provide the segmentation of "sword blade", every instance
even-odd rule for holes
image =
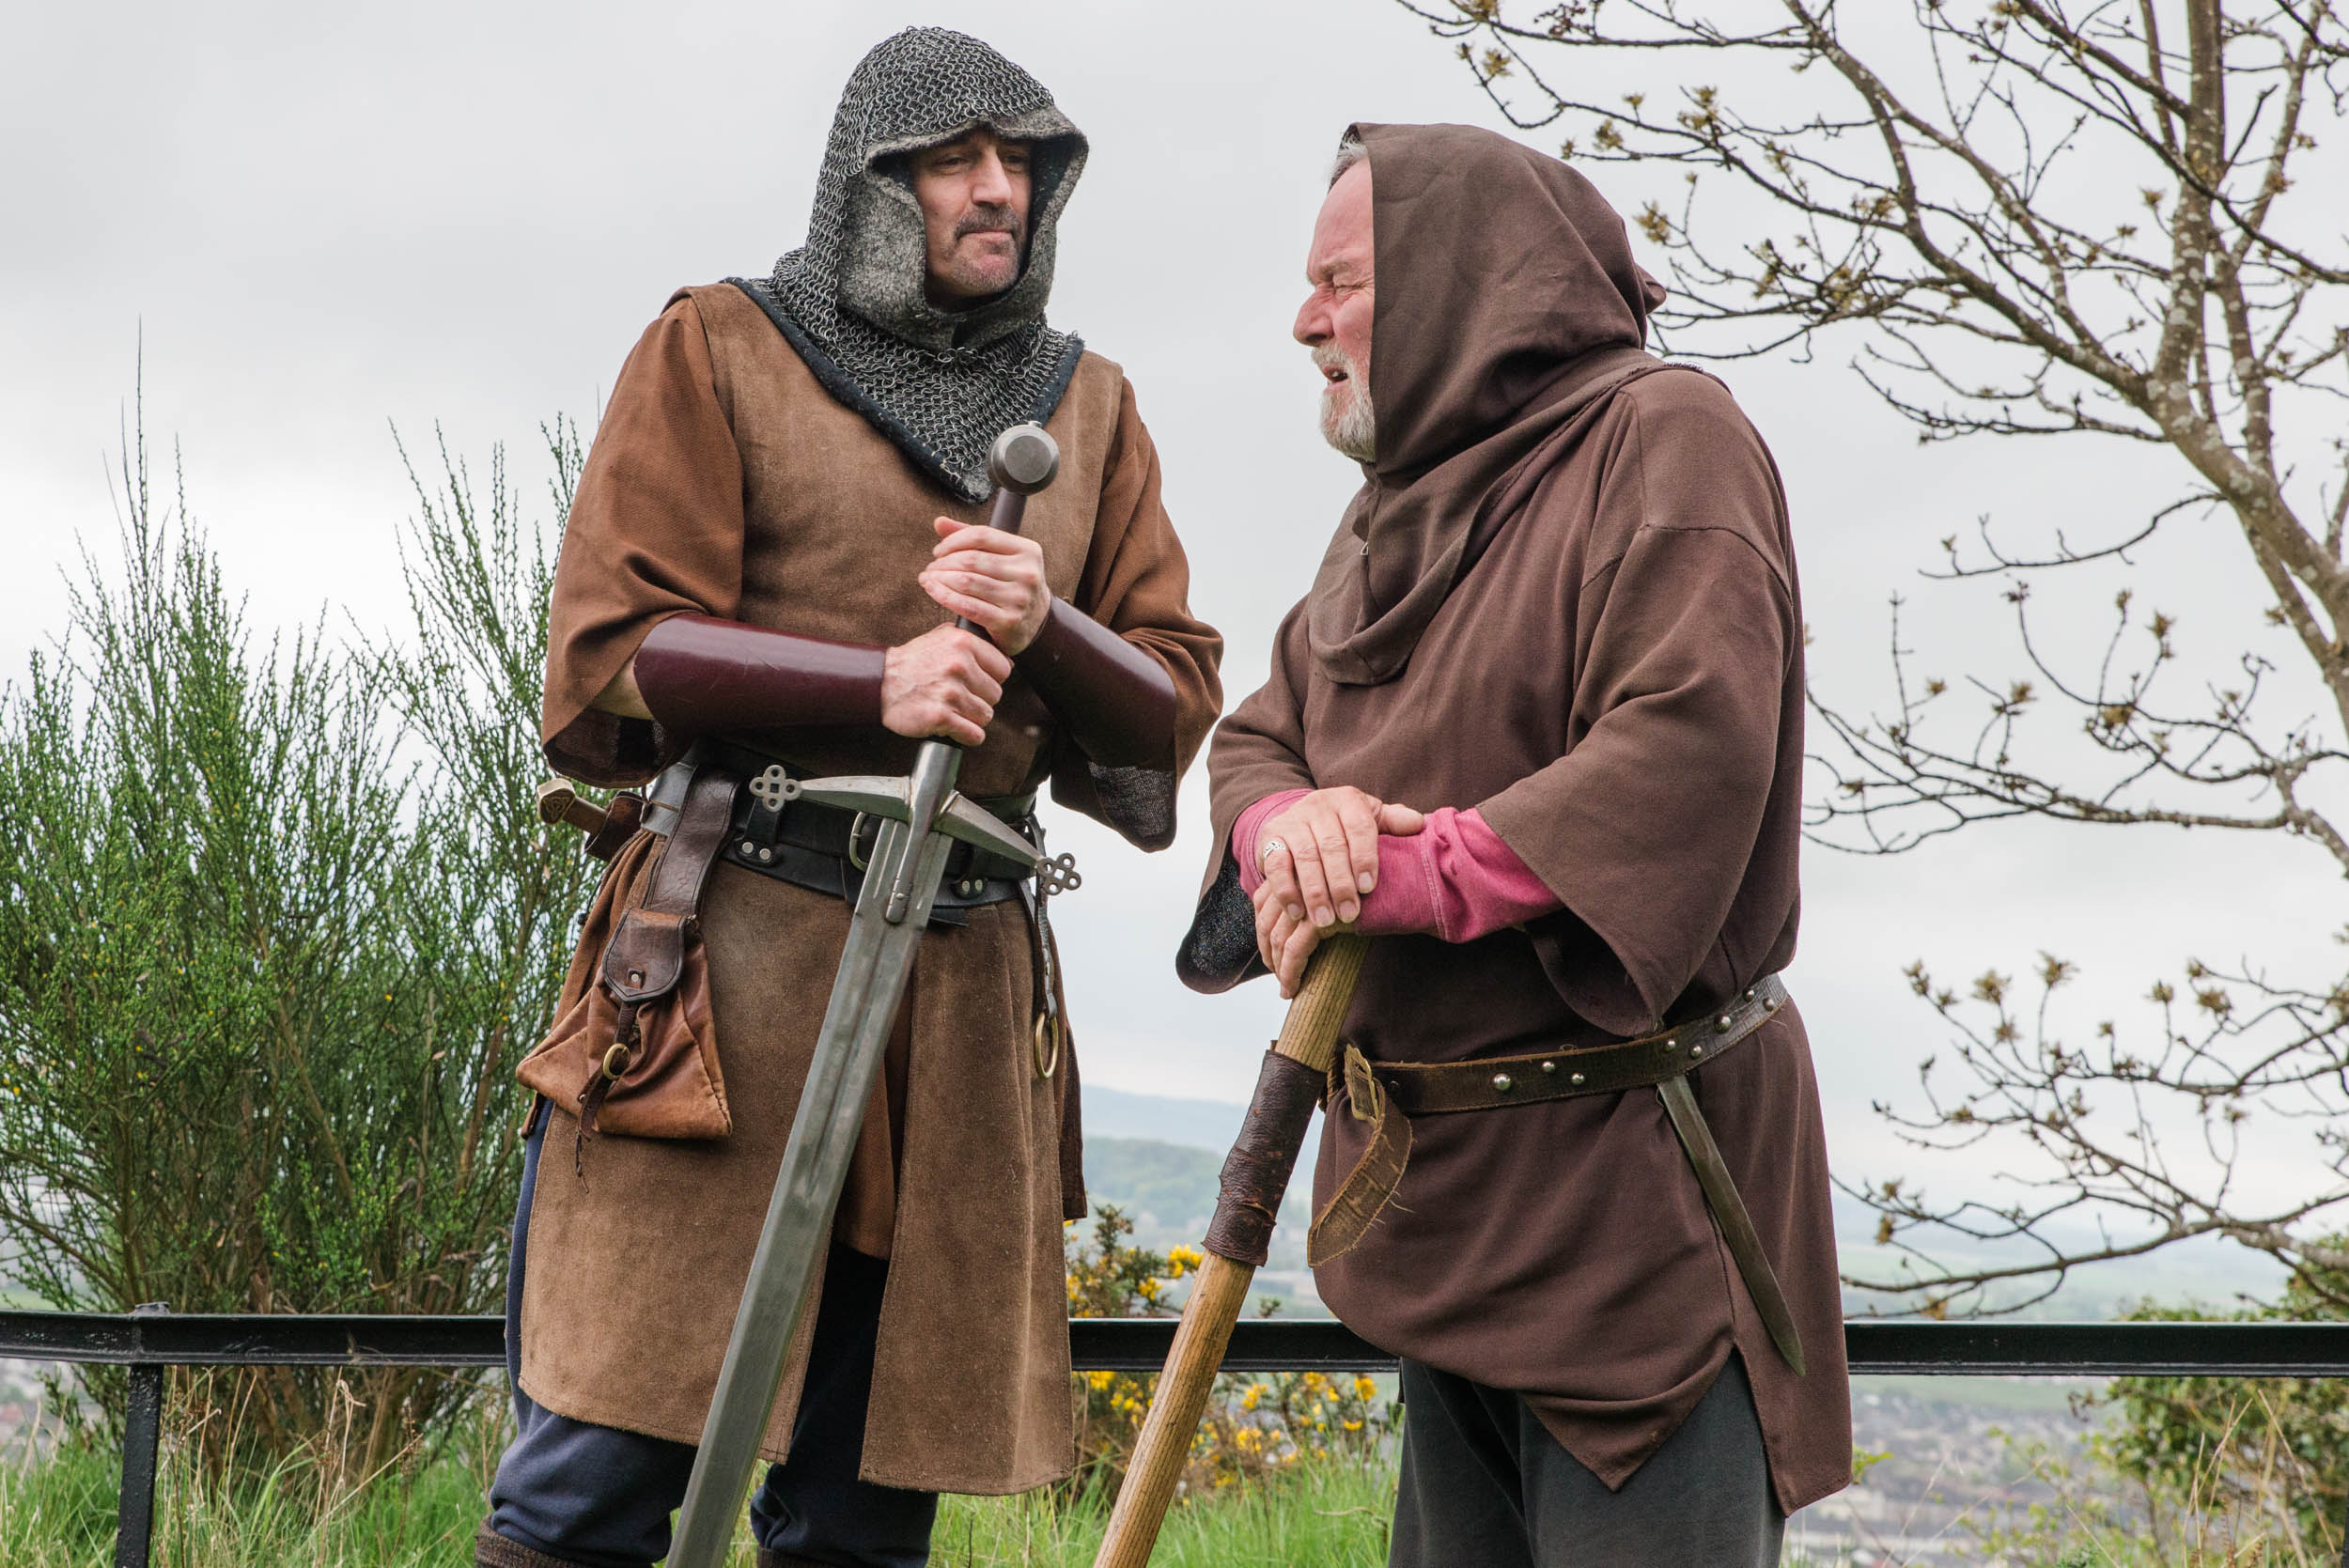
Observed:
[[[885,821],[853,915],[848,940],[724,1358],[667,1560],[671,1568],[720,1568],[726,1558],[817,1259],[824,1250],[879,1063],[953,843],[944,834]],[[882,918],[894,885],[909,882],[913,893],[899,924]],[[910,879],[897,874],[910,861]]]

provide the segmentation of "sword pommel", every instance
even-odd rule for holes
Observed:
[[[994,442],[988,458],[988,474],[998,487],[1024,496],[1036,493],[1050,485],[1057,474],[1060,457],[1055,440],[1038,424],[1025,423],[1006,428]]]
[[[540,820],[549,825],[568,825],[592,835],[604,826],[607,815],[604,808],[579,797],[575,788],[567,780],[552,779],[539,784],[536,792],[536,808]]]

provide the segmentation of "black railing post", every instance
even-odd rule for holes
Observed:
[[[130,1364],[115,1568],[149,1568],[157,1475],[159,1463],[165,1366],[135,1359]],[[156,1302],[138,1305],[133,1315],[151,1315],[168,1312],[167,1303]]]

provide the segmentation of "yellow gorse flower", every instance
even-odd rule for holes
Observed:
[[[1250,1379],[1235,1376],[1220,1379],[1204,1420],[1194,1433],[1178,1492],[1198,1496],[1284,1471],[1312,1457],[1376,1458],[1392,1427],[1392,1408],[1377,1401],[1379,1385],[1371,1377],[1301,1373]],[[1120,1317],[1167,1314],[1184,1281],[1203,1269],[1206,1255],[1198,1247],[1177,1245],[1159,1253],[1132,1243],[1133,1224],[1112,1209],[1104,1209],[1088,1232],[1070,1233],[1067,1245],[1068,1294],[1072,1315]],[[1153,1377],[1093,1371],[1073,1380],[1081,1461],[1087,1475],[1121,1471],[1143,1424]]]

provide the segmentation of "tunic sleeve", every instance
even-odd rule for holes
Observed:
[[[651,722],[619,717],[591,706],[660,620],[684,611],[734,619],[740,598],[744,522],[741,465],[729,421],[720,403],[705,329],[693,302],[680,294],[643,335],[622,368],[595,437],[568,514],[552,597],[541,738],[548,761],[565,775],[605,786],[639,783],[676,758],[684,742]]]
[[[1188,560],[1160,499],[1160,469],[1154,444],[1139,414],[1130,384],[1121,380],[1117,427],[1105,468],[1093,537],[1074,604],[1081,610],[1158,660],[1168,672],[1177,695],[1174,768],[1099,767],[1064,737],[1054,748],[1051,788],[1054,800],[1101,821],[1144,850],[1163,849],[1174,839],[1176,784],[1198,752],[1221,708],[1221,634],[1190,613]]]
[[[1781,704],[1799,639],[1784,561],[1783,507],[1773,466],[1759,440],[1725,398],[1707,395],[1641,411],[1633,439],[1603,480],[1595,538],[1624,541],[1582,582],[1566,754],[1480,804],[1484,818],[1563,902],[1563,911],[1530,927],[1551,978],[1576,1011],[1611,1032],[1630,1035],[1657,1026],[1712,953],[1748,871],[1776,775]]]
[[[1209,761],[1212,848],[1194,919],[1176,954],[1177,976],[1193,990],[1216,993],[1267,972],[1257,955],[1252,907],[1230,846],[1234,824],[1252,803],[1275,793],[1317,787],[1305,761],[1302,707],[1307,654],[1303,603],[1292,609],[1276,631],[1268,680],[1217,725]]]

